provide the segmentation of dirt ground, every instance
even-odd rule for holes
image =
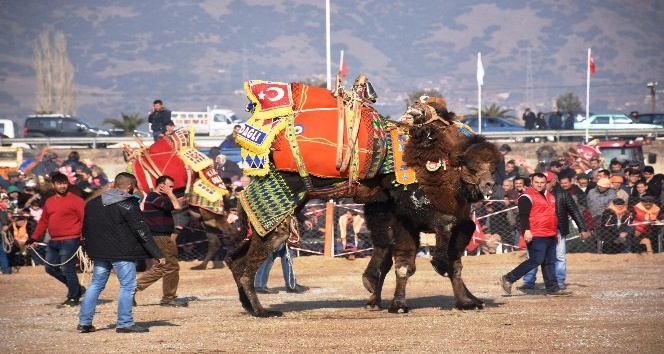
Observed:
[[[304,294],[285,293],[279,260],[273,268],[269,285],[281,291],[276,295],[259,295],[265,307],[286,311],[285,317],[262,319],[251,317],[242,310],[230,272],[227,268],[202,271],[188,270],[195,263],[181,262],[179,296],[195,298],[187,308],[167,308],[159,306],[161,281],[139,294],[134,314],[136,323],[150,328],[150,332],[142,334],[115,334],[118,282],[113,277],[101,295],[94,323],[98,330],[94,333],[80,334],[75,330],[78,319],[78,308],[56,309],[56,304],[64,300],[66,289],[38,267],[23,268],[16,274],[0,276],[0,353],[131,353],[316,352],[320,353],[345,352],[377,353],[390,352],[419,353],[428,352],[493,353],[661,353],[664,346],[664,255],[607,255],[573,254],[568,256],[568,287],[575,295],[567,298],[549,298],[536,291],[527,294],[515,289],[512,297],[502,297],[498,278],[520,262],[521,253],[465,257],[464,279],[471,291],[487,304],[482,311],[454,311],[450,283],[436,274],[425,258],[418,259],[418,272],[410,279],[408,290],[410,313],[399,315],[363,309],[369,294],[362,286],[361,275],[369,259],[331,259],[320,256],[301,257],[294,260],[298,282],[312,288]],[[388,307],[394,287],[394,273],[387,276],[383,306]],[[90,274],[79,274],[85,286],[90,282]]]

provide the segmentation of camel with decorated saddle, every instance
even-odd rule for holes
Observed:
[[[372,309],[380,308],[383,280],[394,263],[398,286],[388,311],[398,313],[409,312],[404,296],[407,280],[414,272],[420,231],[435,232],[437,241],[432,263],[437,272],[451,279],[456,307],[464,309],[481,308],[483,303],[467,289],[461,277],[461,256],[473,233],[474,225],[470,218],[470,204],[492,195],[494,184],[493,175],[499,162],[499,153],[495,145],[476,135],[465,125],[449,120],[444,100],[424,98],[410,106],[402,123],[387,121],[370,105],[377,99],[370,82],[361,74],[350,90],[346,92],[340,85],[333,91],[298,83],[250,81],[245,84],[251,115],[235,140],[241,145],[245,174],[253,176],[252,183],[238,196],[239,232],[235,236],[235,250],[225,259],[238,288],[241,305],[248,312],[257,317],[278,316],[283,312],[264,309],[255,293],[254,280],[258,268],[273,250],[297,231],[296,215],[301,211],[307,200],[351,197],[364,204],[366,222],[375,249],[363,277],[364,286],[372,293],[367,306]]]

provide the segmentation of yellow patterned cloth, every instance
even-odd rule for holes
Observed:
[[[393,148],[394,166],[394,170],[397,182],[405,185],[415,183],[417,182],[415,171],[407,165],[403,159],[404,150],[409,138],[407,131],[398,128],[391,130],[392,148]]]

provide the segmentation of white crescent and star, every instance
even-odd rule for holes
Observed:
[[[267,97],[267,100],[274,102],[280,101],[285,96],[285,92],[282,88],[278,87],[270,87],[262,91],[258,94],[258,98],[261,100],[265,99],[267,95],[266,92],[271,91],[277,93],[272,97]]]

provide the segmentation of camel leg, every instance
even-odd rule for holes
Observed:
[[[395,267],[396,281],[395,293],[388,312],[393,313],[408,313],[410,310],[406,303],[406,288],[409,277],[415,273],[416,269],[415,259],[419,243],[419,233],[415,230],[409,230],[402,224],[393,219],[392,226],[396,242],[393,250]]]
[[[441,215],[435,224],[436,244],[433,250],[432,255],[431,263],[435,271],[442,276],[446,276],[451,270],[451,264],[449,255],[450,253],[450,244],[452,237],[452,232],[457,219],[453,216],[449,215]]]
[[[451,265],[448,272],[454,293],[455,303],[455,307],[462,310],[469,309],[483,309],[484,302],[475,297],[467,288],[461,276],[463,266],[461,260],[463,252],[470,241],[475,227],[474,223],[469,220],[464,220],[457,226],[449,249]]]
[[[215,233],[207,232],[206,233],[208,240],[208,247],[206,255],[199,265],[191,267],[192,270],[205,270],[207,267],[207,265],[212,259],[218,250],[220,249],[221,243],[218,236]]]
[[[365,308],[372,310],[378,310],[381,308],[382,292],[385,277],[393,265],[391,249],[393,242],[393,234],[389,224],[384,221],[391,216],[390,211],[382,204],[365,204],[365,218],[370,234],[373,250],[371,257],[366,269],[363,274],[363,285],[371,294]]]
[[[251,314],[257,317],[276,317],[284,315],[281,311],[268,310],[262,307],[255,291],[254,284],[255,277],[257,270],[274,249],[288,238],[288,227],[287,223],[281,223],[276,230],[262,237],[258,236],[254,230],[252,230],[253,236],[247,241],[227,257],[227,264],[233,275],[235,281],[238,287],[239,298],[243,308]]]

